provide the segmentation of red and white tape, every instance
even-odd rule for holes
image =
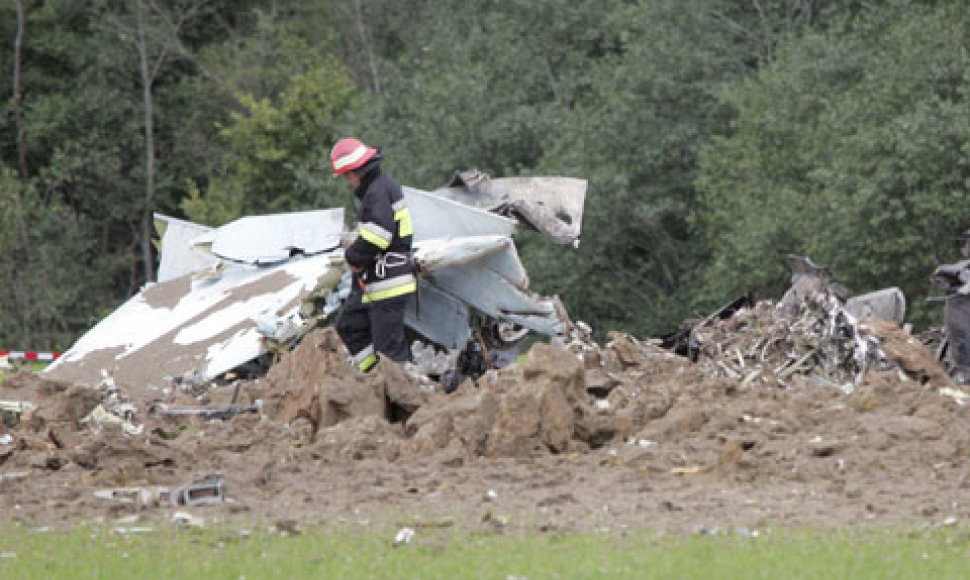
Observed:
[[[24,351],[4,351],[0,350],[0,357],[5,357],[9,359],[21,359],[33,361],[51,361],[55,360],[61,356],[61,353],[40,352]]]

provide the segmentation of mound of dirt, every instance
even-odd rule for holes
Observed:
[[[529,353],[523,364],[487,374],[474,383],[467,381],[455,394],[438,396],[422,406],[408,422],[409,443],[406,447],[408,454],[422,454],[446,448],[459,449],[469,454],[493,457],[526,457],[539,453],[560,453],[572,448],[577,432],[577,425],[588,413],[588,396],[585,391],[585,375],[582,363],[573,353],[539,343]]]
[[[580,345],[574,350],[536,343],[523,362],[466,381],[454,393],[444,394],[396,364],[382,361],[371,374],[359,374],[347,361],[347,354],[332,328],[314,331],[258,380],[218,386],[180,385],[131,393],[107,383],[93,389],[23,373],[0,385],[0,401],[7,402],[0,442],[0,492],[22,519],[43,522],[161,512],[165,507],[117,500],[105,489],[184,485],[207,475],[222,477],[232,501],[197,509],[273,521],[285,515],[312,522],[413,510],[424,514],[459,513],[469,524],[495,526],[494,503],[551,529],[644,524],[689,528],[720,522],[750,525],[839,523],[970,516],[967,456],[970,446],[967,394],[955,389],[927,349],[896,325],[838,319],[825,310],[792,322],[775,318],[771,304],[759,304],[698,332],[701,358],[695,363],[635,337],[613,333],[607,345]],[[171,413],[175,407],[232,409],[218,416]]]
[[[400,365],[382,361],[372,373],[362,374],[347,364],[347,356],[335,331],[329,328],[312,332],[292,352],[285,354],[253,391],[258,395],[266,396],[265,411],[270,419],[287,424],[301,418],[309,421],[312,427],[311,438],[321,429],[355,417],[377,416],[393,422],[404,421],[427,401],[429,392],[422,389],[419,378],[408,375]]]

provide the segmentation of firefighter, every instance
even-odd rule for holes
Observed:
[[[380,170],[383,152],[356,139],[344,138],[334,145],[329,156],[334,176],[343,176],[354,189],[354,195],[359,201],[355,237],[345,251],[345,259],[352,273],[352,290],[336,322],[337,331],[350,353],[354,364],[360,371],[367,372],[376,364],[380,355],[401,363],[409,362],[412,357],[404,329],[404,314],[406,302],[418,288],[411,261],[412,233],[411,217],[399,185]]]

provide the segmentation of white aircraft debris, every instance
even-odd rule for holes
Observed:
[[[118,383],[161,388],[183,380],[207,381],[264,356],[272,342],[280,343],[298,336],[301,330],[335,312],[349,292],[349,276],[339,244],[343,231],[343,209],[244,217],[216,229],[156,214],[161,236],[159,282],[149,285],[86,333],[44,373],[53,378],[97,386],[106,371]],[[524,178],[488,180],[486,176],[471,186],[454,185],[431,192],[403,187],[414,222],[414,253],[423,270],[417,295],[408,306],[405,323],[429,341],[447,349],[463,348],[475,335],[512,343],[530,330],[550,335],[564,332],[565,317],[557,299],[540,297],[528,292],[528,277],[511,238],[516,224],[507,214],[549,234],[557,241],[578,244],[586,181],[563,178]],[[556,185],[562,186],[561,200],[556,197]]]

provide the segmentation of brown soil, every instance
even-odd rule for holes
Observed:
[[[241,383],[239,404],[263,400],[262,413],[208,421],[195,417],[152,417],[148,410],[161,404],[196,405],[229,403],[234,386],[125,392],[77,386],[25,372],[0,385],[0,401],[32,401],[38,408],[17,418],[8,412],[0,429],[14,440],[0,446],[0,502],[6,514],[31,526],[67,525],[99,518],[110,523],[133,512],[160,521],[185,508],[102,499],[94,493],[107,488],[177,486],[214,472],[223,472],[228,502],[188,510],[211,521],[243,522],[247,525],[294,520],[302,527],[341,521],[406,522],[420,526],[447,523],[493,531],[645,528],[678,531],[806,525],[962,521],[970,517],[970,410],[939,390],[951,385],[930,354],[898,328],[868,329],[880,335],[895,368],[868,371],[850,394],[799,369],[778,380],[770,371],[720,376],[712,356],[697,364],[630,337],[616,335],[610,345],[579,353],[538,343],[523,362],[464,383],[453,395],[430,392],[396,365],[381,363],[371,375],[356,374],[332,329],[315,331],[257,382]],[[133,424],[145,426],[139,435],[125,435],[120,425],[79,422],[101,402],[106,408],[127,401],[136,408]],[[728,348],[725,361],[737,358]]]

